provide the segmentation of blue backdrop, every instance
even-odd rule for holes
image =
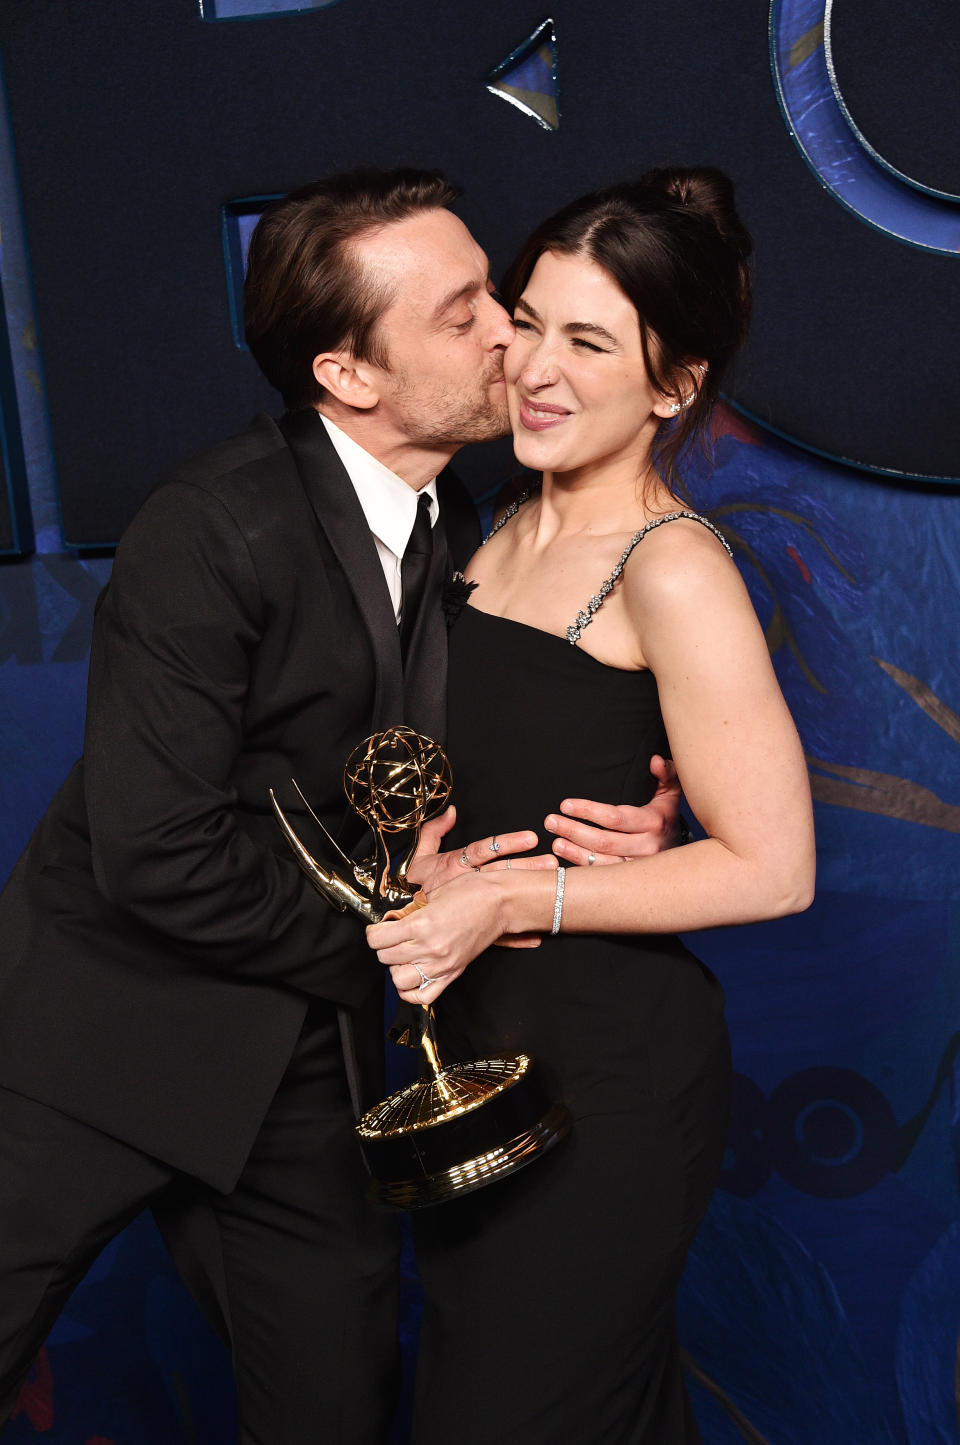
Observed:
[[[957,1054],[960,1037],[960,671],[957,660],[960,519],[955,486],[924,484],[841,464],[808,449],[831,450],[777,410],[772,360],[769,406],[756,403],[768,349],[750,372],[751,410],[809,443],[805,449],[727,408],[717,417],[713,467],[694,458],[686,475],[693,503],[725,529],[749,586],[809,759],[820,855],[817,901],[807,914],[774,924],[698,935],[695,947],[720,976],[727,994],[738,1078],[724,1176],[684,1277],[679,1318],[707,1445],[838,1445],[959,1445],[960,1197]],[[93,601],[109,573],[109,557],[68,551],[63,542],[12,157],[0,125],[0,269],[17,393],[5,392],[4,421],[22,437],[37,552],[0,565],[0,870],[4,877],[81,745],[84,683]],[[26,1445],[40,1434],[59,1445],[227,1445],[234,1437],[229,1365],[174,1277],[152,1224],[142,1219],[103,1255],[51,1335],[4,1443]],[[825,56],[823,0],[779,0],[770,10],[771,68],[762,24],[745,49],[760,44],[771,125],[781,126],[802,178],[784,235],[805,216],[808,233],[836,210],[848,235],[871,236],[862,253],[864,287],[888,249],[925,263],[959,213],[947,200],[935,214],[870,170],[840,121]],[[589,87],[575,88],[572,62],[557,134],[485,92],[478,64],[476,101],[455,97],[477,132],[489,126],[498,163],[477,149],[480,174],[543,162],[555,202],[583,187],[597,154],[575,129]],[[791,259],[772,229],[757,252],[762,334],[776,336],[770,308],[793,328],[812,374],[829,306],[816,294],[790,314]],[[927,414],[866,358],[843,406],[857,410],[857,383],[890,424],[898,456],[933,435],[948,375],[933,376]],[[438,129],[379,141],[375,153],[321,152],[311,170],[366,159],[447,161],[452,132]],[[201,221],[214,235],[217,339],[231,349],[226,279],[219,262],[219,204],[265,185],[311,177],[261,170],[213,197]],[[142,378],[128,367],[113,393],[93,367],[105,403],[127,408],[133,374],[147,402],[175,408],[182,375],[169,359]],[[497,6],[486,13],[485,51],[491,67],[544,18],[532,11],[492,32]],[[925,357],[896,327],[901,293],[889,283],[888,362],[913,377]],[[245,0],[205,7],[211,27],[181,0],[181,19],[223,36]],[[487,216],[501,260],[525,226],[500,207]],[[725,111],[711,150],[708,106],[697,158],[719,158],[738,122]],[[537,69],[511,76],[516,91],[555,84],[557,66],[535,51]],[[667,158],[668,115],[650,148],[633,136],[634,169]],[[347,0],[310,18],[265,20],[263,26],[346,24]],[[80,385],[73,331],[57,336],[53,306],[41,335],[70,359]],[[416,1324],[416,1286],[407,1256],[404,1328],[409,1361]],[[500,467],[482,459],[467,467],[478,492],[492,494]],[[560,80],[576,7],[564,5],[557,23]],[[960,276],[955,239],[935,263]],[[930,456],[957,450],[943,424]],[[763,178],[745,175],[745,194],[756,208]],[[571,133],[582,137],[571,151],[541,151]],[[812,381],[805,414],[820,416]],[[603,35],[612,64],[619,31]],[[470,220],[486,238],[482,204]],[[73,463],[59,444],[60,475]],[[522,203],[546,211],[539,192]]]

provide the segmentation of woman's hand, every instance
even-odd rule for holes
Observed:
[[[390,972],[400,997],[410,1003],[431,1004],[477,955],[499,939],[507,930],[504,889],[496,873],[472,871],[431,892],[427,906],[415,910],[401,918],[366,927],[367,942]]]
[[[681,788],[674,763],[655,754],[650,761],[650,771],[657,781],[657,787],[650,802],[641,807],[623,804],[616,806],[578,798],[565,799],[560,806],[560,813],[547,815],[545,828],[557,836],[552,850],[568,863],[590,866],[596,863],[617,863],[651,855],[673,846],[679,841]]]
[[[480,870],[525,869],[556,869],[556,859],[550,854],[530,855],[529,851],[538,844],[537,834],[528,830],[496,835],[471,842],[461,849],[441,852],[439,846],[456,822],[456,809],[451,805],[439,817],[424,824],[415,858],[408,871],[409,880],[419,884],[429,893],[469,872]]]

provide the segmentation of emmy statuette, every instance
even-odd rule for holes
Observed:
[[[424,1005],[415,1024],[397,1041],[421,1047],[427,1063],[426,1077],[390,1096],[363,1115],[355,1126],[372,1179],[371,1196],[381,1204],[408,1209],[444,1202],[477,1189],[520,1169],[558,1142],[568,1131],[572,1120],[566,1105],[548,1100],[534,1062],[527,1054],[503,1055],[443,1067],[437,1051],[433,1009]],[[445,809],[453,789],[450,765],[440,745],[402,725],[368,737],[351,753],[344,768],[344,787],[349,805],[372,830],[375,851],[371,858],[357,863],[341,850],[308,805],[297,784],[293,785],[337,861],[337,869],[320,862],[306,849],[271,791],[273,810],[304,874],[333,907],[351,910],[368,923],[400,916],[426,904],[424,892],[407,878],[424,823]],[[409,833],[410,839],[394,871],[388,837]]]

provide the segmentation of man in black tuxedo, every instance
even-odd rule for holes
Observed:
[[[288,407],[280,423],[259,415],[246,431],[180,467],[151,494],[120,543],[110,583],[99,600],[91,654],[85,749],[20,860],[0,904],[0,1423],[64,1301],[103,1245],[145,1206],[188,1223],[181,1237],[203,1260],[203,1289],[230,1339],[238,1382],[242,1440],[249,1445],[371,1445],[384,1437],[392,1407],[397,1267],[394,1225],[364,1204],[364,1172],[352,1131],[353,1112],[380,1092],[381,970],[356,919],[331,911],[288,858],[268,801],[273,786],[287,815],[305,824],[294,775],[329,829],[352,844],[341,785],[343,760],[364,735],[398,721],[442,737],[446,649],[439,588],[479,541],[471,501],[445,467],[460,446],[506,430],[501,360],[512,326],[491,293],[486,257],[448,207],[457,194],[435,174],[368,172],[333,178],[285,198],[263,218],[252,243],[245,300],[250,350]],[[650,840],[588,832],[569,822],[569,854],[642,851]],[[461,865],[444,857],[430,863],[433,884]],[[653,829],[675,811],[669,795]],[[519,834],[503,850],[531,845]]]

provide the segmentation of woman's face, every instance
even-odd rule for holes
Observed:
[[[506,351],[505,364],[509,408],[516,454],[522,464],[541,471],[563,473],[618,469],[634,481],[646,471],[652,442],[662,418],[671,415],[670,402],[651,385],[644,362],[638,318],[633,304],[600,266],[586,258],[547,252],[540,256],[514,312],[516,336]]]

